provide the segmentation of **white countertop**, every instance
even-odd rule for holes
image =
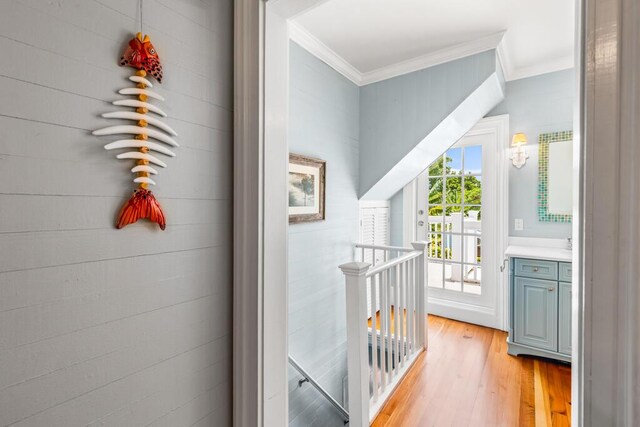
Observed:
[[[516,257],[532,259],[549,260],[555,261],[570,262],[572,261],[572,251],[567,249],[555,247],[529,246],[509,245],[505,252],[505,257]]]

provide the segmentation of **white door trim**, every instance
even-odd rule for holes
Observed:
[[[403,247],[409,247],[411,243],[417,241],[417,227],[416,223],[417,221],[416,217],[417,211],[417,179],[414,179],[403,188]]]
[[[505,114],[485,118],[479,121],[469,134],[490,130],[495,131],[497,135],[498,147],[496,154],[497,175],[496,179],[498,184],[496,191],[496,198],[500,201],[499,206],[496,210],[496,229],[494,235],[496,242],[496,261],[501,262],[508,245],[509,231],[509,178],[510,164],[509,160],[510,140],[509,115]],[[498,265],[497,270],[496,308],[498,311],[495,316],[497,329],[508,330],[509,300],[509,286],[508,269],[501,273]]]
[[[495,210],[496,220],[496,229],[494,235],[495,243],[495,257],[497,261],[502,261],[508,242],[509,220],[508,215],[509,197],[508,184],[509,166],[508,155],[510,146],[509,137],[509,115],[505,114],[481,119],[465,136],[495,133],[499,145],[496,149],[496,181],[498,185],[496,189],[496,199],[500,201],[499,208]],[[429,294],[429,311],[441,313],[447,311],[460,320],[473,321],[486,326],[504,330],[508,330],[508,281],[507,272],[500,273],[498,268],[494,310],[490,310],[483,306],[462,302],[455,302]],[[405,242],[417,239],[417,210],[426,208],[418,205],[418,178],[403,188],[403,225]],[[473,312],[473,319],[467,315]]]
[[[579,414],[573,417],[574,424],[589,427],[608,425],[623,426],[637,425],[640,413],[640,291],[638,286],[640,250],[640,151],[637,144],[640,139],[640,122],[637,117],[640,106],[640,6],[636,0],[585,0],[582,5],[584,42],[580,64],[584,61],[580,93],[582,104],[577,114],[580,119],[576,129],[582,141],[576,167],[576,181],[581,182],[578,213],[583,213],[582,221],[573,226],[581,246],[574,253],[574,306],[574,317],[582,331],[574,329],[573,342],[576,346],[574,378],[582,387],[575,391],[572,401],[579,404]]]
[[[287,140],[289,71],[289,52],[288,19],[320,4],[321,0],[236,0],[234,14],[234,238],[233,390],[233,423],[235,427],[260,427],[283,426],[288,425],[287,342],[288,333],[287,322],[287,252],[288,230],[287,197],[288,145]]]
[[[262,51],[264,20],[264,3],[247,0],[235,1],[234,20],[234,179],[233,288],[233,424],[237,427],[263,427],[263,346],[264,338],[262,333],[263,311],[262,290],[264,286],[262,274],[263,235],[262,222],[264,217],[261,207],[263,197],[262,156],[264,141],[262,130],[263,116],[263,66],[260,56]]]

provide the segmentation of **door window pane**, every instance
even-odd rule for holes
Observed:
[[[443,200],[444,194],[443,190],[444,188],[444,178],[440,177],[435,178],[429,178],[428,201],[429,204],[442,204],[444,199]]]
[[[450,206],[446,208],[448,212],[445,218],[445,231],[455,233],[462,233],[462,206]]]
[[[479,146],[469,146],[464,148],[464,170],[465,174],[480,174],[482,170],[482,146],[478,145]]]
[[[461,262],[461,252],[462,236],[458,235],[448,234],[444,234],[443,237],[444,259],[450,261]]]
[[[462,170],[462,148],[451,148],[446,152],[445,156],[446,162],[446,166],[445,170],[447,175],[459,175]]]
[[[445,204],[462,204],[462,176],[452,176],[446,178],[445,185]]]
[[[430,243],[428,250],[428,257],[432,259],[442,259],[443,255],[443,248],[442,233],[428,233],[429,244]]]
[[[465,175],[464,178],[464,204],[481,204],[481,176]]]
[[[429,287],[438,288],[443,288],[443,266],[442,262],[429,261],[428,266],[428,277],[427,279]]]
[[[444,266],[444,289],[461,292],[462,291],[461,272],[461,264],[445,263]]]
[[[444,156],[443,156],[441,157],[440,157],[429,166],[428,171],[428,175],[431,176],[443,176],[444,174]]]
[[[427,221],[427,232],[443,232],[443,224],[444,218],[442,214],[444,208],[440,205],[436,206],[429,206],[428,210]]]
[[[481,240],[480,235],[470,235],[466,234],[463,238],[463,260],[462,260],[465,264],[474,265],[480,263],[481,255]]]

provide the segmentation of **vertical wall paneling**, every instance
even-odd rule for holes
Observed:
[[[168,217],[166,232],[144,221],[116,231],[113,225],[118,210],[133,188],[130,162],[115,160],[114,154],[103,149],[109,138],[91,136],[90,131],[108,124],[98,114],[114,110],[110,102],[119,98],[117,90],[127,86],[131,70],[117,66],[123,47],[138,28],[138,2],[129,0],[73,0],[49,2],[23,0],[0,3],[0,98],[5,100],[0,108],[0,367],[0,425],[24,426],[145,425],[230,425],[231,393],[231,262],[233,3],[229,0],[144,1],[144,28],[159,51],[166,79],[156,90],[166,97],[167,123],[179,132],[180,149],[158,179],[155,191]]]

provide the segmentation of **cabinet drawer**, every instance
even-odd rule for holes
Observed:
[[[572,264],[570,263],[566,263],[563,262],[559,263],[559,280],[564,282],[568,282],[570,283],[572,279]]]
[[[516,276],[550,280],[558,280],[558,262],[517,258],[515,260],[515,270],[514,272]]]

